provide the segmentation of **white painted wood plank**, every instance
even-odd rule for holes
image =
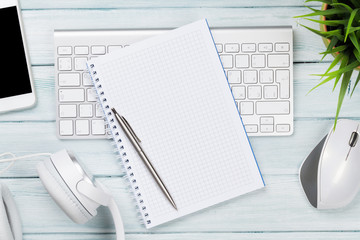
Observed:
[[[184,25],[202,18],[207,18],[211,27],[262,26],[287,25],[292,25],[294,30],[294,62],[311,62],[318,61],[322,58],[318,53],[325,50],[325,48],[321,38],[309,31],[299,26],[293,16],[304,14],[310,11],[303,7],[290,7],[285,10],[281,7],[275,7],[273,8],[177,8],[170,9],[166,8],[116,9],[92,10],[85,9],[53,10],[39,10],[23,11],[24,22],[31,58],[32,65],[48,65],[54,63],[53,42],[53,33],[54,29],[105,29],[138,28],[175,28]],[[305,23],[310,26],[318,29],[318,25],[311,23]],[[330,55],[326,60],[331,59]]]
[[[150,1],[139,0],[131,1],[121,0],[117,1],[109,0],[98,1],[94,0],[80,0],[74,1],[70,0],[54,1],[30,0],[20,0],[23,9],[43,9],[66,8],[98,8],[102,9],[107,8],[175,8],[184,7],[188,8],[199,7],[223,8],[256,7],[260,7],[267,6],[265,7],[284,6],[284,7],[291,6],[304,6],[304,0],[289,0],[285,1],[279,0],[274,0],[270,1],[266,0],[255,0],[251,1],[245,0],[239,0],[235,1],[231,0],[220,0],[222,1],[214,0],[188,1],[173,0],[175,1],[166,1],[162,0]],[[319,6],[319,4],[315,2],[310,2],[305,5],[312,6]]]
[[[313,240],[329,240],[333,239],[352,240],[358,240],[360,237],[360,232],[300,232],[256,233],[241,233],[236,232],[232,233],[184,233],[162,234],[126,234],[126,240],[166,240],[170,239],[175,240],[185,240],[189,239],[196,240],[217,240],[221,239],[232,240],[246,239],[253,240],[276,240],[283,239],[302,240],[306,239]],[[46,240],[50,239],[55,240],[110,240],[116,239],[114,234],[98,234],[94,235],[86,234],[64,234],[60,235],[52,234],[26,234],[23,240]]]
[[[118,176],[122,175],[121,165],[114,152],[110,140],[58,140],[55,135],[55,124],[52,122],[32,122],[18,123],[14,122],[8,123],[2,122],[0,125],[0,152],[12,152],[19,156],[32,153],[47,152],[55,152],[64,148],[74,151],[78,157],[88,168],[94,175],[101,176]],[[265,174],[297,174],[299,166],[303,160],[330,129],[333,123],[333,120],[306,120],[304,121],[295,121],[295,134],[289,137],[250,137],[253,149],[261,170]],[[7,172],[1,177],[36,177],[36,163],[42,159],[36,158],[37,159],[19,161]],[[7,165],[0,165],[1,170]]]
[[[307,95],[310,89],[318,84],[320,78],[316,76],[311,76],[311,74],[325,72],[329,64],[327,63],[314,63],[310,64],[294,64],[294,102],[295,118],[309,117],[316,118],[334,118],[336,111],[338,96],[339,87],[332,93],[333,81],[315,90],[311,93]],[[0,121],[54,121],[56,108],[55,103],[55,96],[53,67],[49,66],[43,67],[33,67],[33,71],[35,80],[35,86],[38,99],[37,104],[34,108],[27,110],[1,114]],[[360,112],[356,107],[360,101],[360,89],[356,90],[352,98],[346,95],[340,117],[360,117]],[[354,74],[353,78],[358,76]]]
[[[183,218],[160,226],[154,229],[146,230],[140,223],[131,198],[131,194],[125,186],[124,179],[118,178],[112,178],[98,179],[111,190],[117,201],[124,220],[126,233],[144,233],[201,232],[242,232],[305,231],[360,231],[360,223],[359,215],[360,209],[360,196],[356,197],[353,203],[346,208],[338,210],[316,210],[307,202],[299,184],[297,175],[264,175],[267,185],[264,189],[248,194]],[[113,233],[114,231],[110,213],[104,208],[98,209],[98,216],[85,225],[76,225],[59,209],[46,192],[39,179],[5,179],[1,181],[7,184],[14,195],[15,200],[18,204],[23,224],[24,233],[72,233],[76,232],[83,233]]]

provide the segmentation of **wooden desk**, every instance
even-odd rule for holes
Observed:
[[[318,53],[325,50],[321,39],[298,25],[292,17],[309,12],[300,0],[246,0],[172,1],[108,0],[104,1],[70,0],[47,1],[35,0],[21,0],[23,17],[29,46],[38,102],[34,109],[0,115],[0,152],[10,151],[18,155],[42,152],[54,152],[63,148],[72,149],[96,177],[113,191],[121,210],[125,225],[127,239],[211,239],[225,239],[229,240],[246,239],[360,239],[360,200],[358,196],[351,205],[344,209],[332,211],[319,211],[310,206],[301,189],[298,179],[298,169],[303,159],[332,126],[336,108],[338,88],[333,95],[331,83],[306,96],[307,92],[318,82],[318,78],[309,74],[325,72],[331,57],[319,64],[321,57]],[[148,231],[141,225],[118,162],[108,140],[75,141],[62,141],[57,139],[55,133],[55,103],[53,33],[53,29],[87,28],[175,28],[201,18],[207,18],[211,27],[271,25],[292,25],[294,30],[294,44],[295,134],[290,137],[254,137],[250,140],[267,185],[264,189],[238,198]],[[1,176],[0,181],[7,184],[14,195],[20,211],[23,224],[24,238],[28,240],[43,239],[114,239],[114,228],[108,211],[104,208],[99,209],[98,217],[83,226],[72,223],[50,198],[40,182],[36,172],[36,163],[42,159],[18,161],[14,167]],[[359,106],[360,95],[358,90],[350,102],[347,96],[340,116],[359,120],[360,114]],[[320,6],[315,3],[309,3],[313,6]]]

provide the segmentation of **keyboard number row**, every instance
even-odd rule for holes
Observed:
[[[91,54],[96,55],[102,55],[106,54],[106,46],[102,45],[94,45],[96,46],[91,46]],[[59,55],[72,55],[73,51],[71,50],[73,50],[72,46],[59,46],[57,49],[58,56]],[[74,49],[74,54],[77,55],[89,55],[89,47],[87,46],[75,46]],[[125,46],[119,45],[111,45],[109,46],[108,47],[108,52],[112,52],[128,46],[129,45],[123,45]]]
[[[232,55],[222,54],[224,55],[220,55],[220,58],[224,68],[227,69],[236,67],[237,68],[249,68],[250,66],[250,55],[246,54],[239,54],[235,55],[235,65],[234,63],[234,59],[233,55]],[[274,68],[285,68],[290,66],[290,55],[288,54],[268,54],[267,57],[267,67]],[[251,55],[251,67],[256,68],[262,68],[266,67],[266,55],[262,54],[255,54]]]

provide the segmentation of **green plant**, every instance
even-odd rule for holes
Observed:
[[[359,72],[354,84],[352,85],[350,80],[354,70],[360,66],[360,0],[308,0],[305,2],[312,2],[314,1],[323,3],[323,8],[319,10],[307,6],[313,13],[294,17],[297,18],[301,18],[321,24],[321,30],[316,30],[301,24],[300,25],[321,36],[328,43],[326,51],[321,53],[324,57],[329,54],[334,55],[334,59],[324,74],[313,74],[317,76],[321,76],[321,82],[309,91],[310,92],[316,88],[334,79],[335,79],[333,90],[334,91],[341,78],[341,83],[335,120],[335,127],[344,98],[347,91],[349,92],[351,97],[360,79],[360,72]],[[338,70],[330,71],[340,62],[341,62]],[[310,18],[308,17],[320,16],[320,20]]]

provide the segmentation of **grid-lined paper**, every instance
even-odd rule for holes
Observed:
[[[100,82],[95,82],[100,96],[103,107],[110,106],[104,109],[114,134],[119,133],[114,139],[122,139],[117,144],[134,191],[147,228],[152,227],[240,195],[264,186],[262,179],[249,143],[211,36],[205,19],[133,45],[129,47],[89,62],[89,66],[93,64],[92,75],[93,79],[98,78]],[[142,147],[162,179],[178,207],[178,212],[171,205],[116,122],[111,123],[112,116],[109,109],[113,107],[125,117],[141,140]]]

